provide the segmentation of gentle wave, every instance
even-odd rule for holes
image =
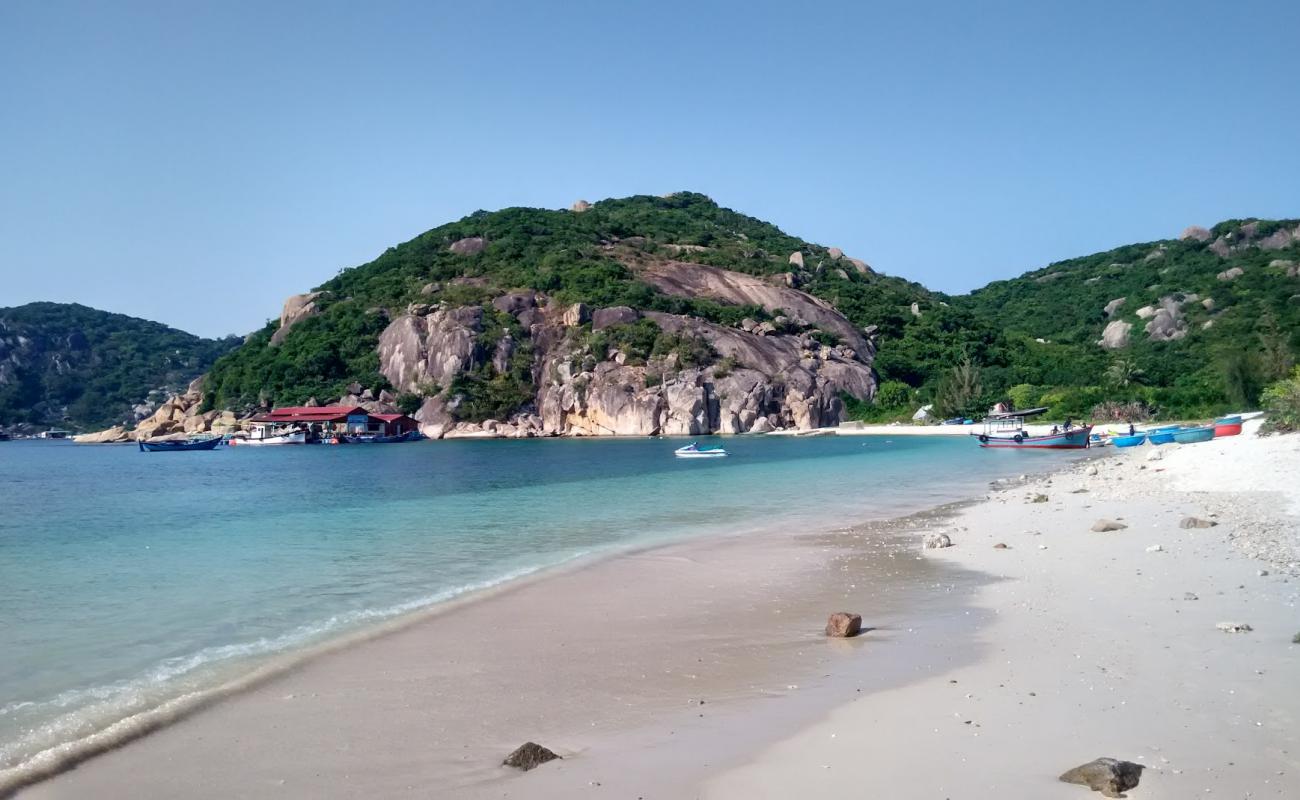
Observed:
[[[356,633],[364,624],[383,622],[432,607],[473,592],[487,590],[590,555],[585,550],[548,563],[516,569],[493,578],[455,587],[379,609],[362,609],[334,616],[275,637],[205,648],[187,656],[167,659],[133,680],[71,690],[44,701],[14,701],[0,709],[0,714],[76,707],[75,711],[47,720],[17,739],[0,745],[0,792],[7,791],[57,769],[64,769],[85,757],[110,749],[182,716],[185,711],[224,689],[218,684],[203,686],[201,671],[223,665],[246,665],[250,672],[259,657],[291,654],[324,643],[330,634]],[[133,718],[143,718],[157,712],[168,717],[164,720],[140,719],[133,725]],[[187,676],[197,677],[190,683],[180,682]]]

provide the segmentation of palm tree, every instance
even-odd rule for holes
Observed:
[[[1118,359],[1107,368],[1105,375],[1107,382],[1115,388],[1123,389],[1145,382],[1145,373],[1130,359]]]

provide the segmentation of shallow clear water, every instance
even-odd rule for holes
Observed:
[[[18,441],[0,444],[0,769],[16,766],[43,749],[88,735],[115,721],[234,675],[283,653],[582,555],[690,536],[784,526],[819,528],[918,509],[977,493],[992,478],[1034,469],[1068,454],[982,451],[964,437],[829,437],[807,438],[744,437],[725,440],[731,458],[689,461],[672,458],[673,440],[459,441],[380,446],[228,448],[210,452],[145,454],[133,448]]]

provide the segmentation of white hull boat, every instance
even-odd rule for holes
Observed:
[[[258,438],[250,437],[246,439],[233,439],[230,444],[236,444],[240,446],[253,445],[261,446],[266,445],[279,445],[306,444],[308,434],[304,431],[295,431],[290,433],[270,435]]]
[[[683,447],[677,449],[673,452],[677,458],[718,458],[728,456],[728,452],[722,447],[708,447],[702,448],[695,442]]]

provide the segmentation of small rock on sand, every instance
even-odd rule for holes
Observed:
[[[861,630],[861,616],[855,613],[847,612],[837,612],[830,615],[824,632],[828,637],[845,638],[853,637],[859,634]]]
[[[1085,474],[1089,476],[1096,476],[1098,473],[1098,468],[1094,465],[1090,465],[1085,469]]]
[[[1144,766],[1136,763],[1103,757],[1071,769],[1060,776],[1058,780],[1068,783],[1083,785],[1108,797],[1123,797],[1123,792],[1138,786]]]
[[[952,546],[952,542],[950,538],[947,534],[937,533],[939,534],[932,533],[926,535],[923,541],[923,549],[940,549]]]
[[[1159,544],[1154,544],[1146,548],[1146,552],[1163,552],[1163,547]]]
[[[1030,502],[1035,503],[1046,503],[1049,499],[1048,495],[1040,493],[1036,493],[1030,497]]]
[[[1126,524],[1113,520],[1107,519],[1099,519],[1090,529],[1095,532],[1106,532],[1122,530],[1128,527]]]
[[[995,549],[1009,549],[1008,545],[1000,542],[992,546]]]
[[[1249,632],[1254,629],[1248,624],[1235,622],[1221,622],[1216,624],[1216,628],[1221,631],[1228,633],[1234,633]]]
[[[1186,601],[1194,601],[1199,599],[1198,595],[1192,592],[1185,592],[1183,598]]]
[[[1182,518],[1178,526],[1183,529],[1202,529],[1214,527],[1218,524],[1216,521],[1204,519],[1192,516]]]
[[[547,762],[562,758],[545,747],[530,741],[522,745],[514,751],[503,761],[504,765],[527,771]]]

